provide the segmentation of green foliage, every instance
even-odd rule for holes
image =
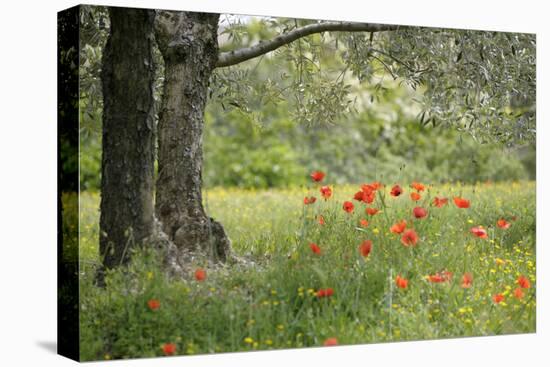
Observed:
[[[535,35],[514,33],[411,27],[405,27],[398,31],[382,35],[380,41],[383,51],[375,51],[394,73],[403,77],[413,87],[423,86],[425,91],[421,99],[423,110],[420,115],[423,123],[442,124],[455,127],[468,132],[482,141],[499,141],[512,145],[535,141],[536,45]]]
[[[278,121],[271,128],[267,129],[250,122],[237,111],[233,111],[224,115],[220,114],[215,118],[208,114],[206,119],[205,160],[204,179],[207,186],[231,186],[263,188],[272,187],[282,187],[303,184],[306,174],[305,167],[300,164],[299,156],[288,140],[281,139],[280,129],[293,129],[289,126],[282,126],[289,121]]]
[[[219,102],[228,108],[236,108],[257,120],[264,118],[263,107],[270,104],[287,103],[287,113],[295,122],[310,125],[336,122],[341,116],[354,111],[353,83],[346,79],[348,68],[339,56],[337,45],[331,37],[323,34],[315,34],[308,37],[301,38],[276,50],[271,54],[247,61],[234,67],[216,69],[212,78],[212,100]],[[227,39],[221,38],[222,50],[236,49],[250,46],[264,40],[273,38],[277,35],[311,23],[313,21],[282,18],[252,18],[248,23],[236,22],[227,24],[222,33],[228,35]]]
[[[421,89],[424,93],[415,100],[421,110],[417,117],[423,124],[443,125],[467,132],[482,141],[496,141],[510,145],[533,143],[535,138],[536,40],[534,35],[528,34],[415,27],[400,27],[396,30],[378,33],[354,32],[339,32],[311,35],[284,46],[261,60],[250,60],[238,66],[216,71],[217,85],[230,84],[237,87],[228,89],[238,92],[238,85],[245,85],[251,90],[261,90],[265,84],[271,89],[270,94],[284,96],[297,121],[311,123],[333,122],[353,109],[354,93],[353,87],[357,82],[377,86],[376,90],[383,90],[386,79],[396,80],[416,90]],[[225,28],[224,33],[231,35],[223,44],[225,49],[238,49],[274,37],[261,30],[268,27],[279,33],[288,32],[312,21],[299,21],[283,18],[269,18],[249,21],[248,28],[242,23]],[[277,71],[266,77],[257,71],[260,61],[277,67]],[[237,93],[226,92],[213,95],[223,101],[231,100]],[[240,103],[236,106],[246,111],[251,107]]]
[[[449,129],[419,124],[414,118],[414,114],[405,107],[410,96],[403,88],[396,87],[385,90],[376,103],[367,103],[362,112],[350,115],[336,124],[308,126],[297,124],[289,117],[287,104],[282,102],[277,105],[264,105],[259,122],[254,121],[254,117],[235,109],[225,113],[221,106],[211,103],[206,117],[204,178],[207,187],[215,186],[266,187],[289,186],[303,183],[307,173],[319,169],[333,172],[337,183],[356,183],[360,180],[382,179],[390,181],[423,179],[428,182],[460,182],[496,181],[526,179],[530,177],[525,167],[529,165],[534,156],[520,155],[516,149],[508,149],[497,143],[481,144],[468,134]],[[524,150],[531,152],[533,148],[525,147]]]
[[[103,107],[100,72],[103,48],[107,39],[109,23],[108,11],[106,7],[81,5],[80,22],[81,22],[80,33],[79,78],[79,149],[80,189],[85,190],[97,190],[100,186],[101,158],[101,122]]]
[[[100,75],[103,50],[108,36],[109,19],[107,7],[95,6],[81,5],[79,32],[80,31],[79,75],[80,117],[81,131],[85,132],[84,137],[87,137],[86,133],[100,131],[100,127],[97,123],[101,118],[103,104],[101,90],[101,80]]]
[[[353,182],[353,177],[367,177],[371,179],[379,178],[392,181],[404,180],[423,180],[429,182],[454,182],[458,181],[471,183],[489,180],[496,181],[525,179],[529,177],[516,152],[503,150],[502,146],[493,143],[479,144],[470,136],[450,130],[422,126],[415,121],[404,119],[389,123],[367,114],[363,114],[358,121],[321,132],[319,139],[323,152],[315,154],[321,167],[327,166],[322,158],[331,155],[330,151],[339,151],[339,157],[332,161],[328,170],[334,169],[345,182]],[[337,162],[347,162],[343,166]],[[346,145],[345,140],[350,141]]]
[[[101,136],[102,101],[100,102],[85,93],[80,94],[79,143],[79,148],[78,155],[74,154],[75,159],[78,158],[80,187],[83,190],[96,190],[100,188],[101,176],[101,159],[102,155]],[[98,86],[94,83],[89,86],[94,89]]]
[[[62,194],[61,199],[61,203],[62,207],[58,209],[62,211],[62,221],[60,230],[62,231],[62,244],[63,244],[61,261],[67,263],[75,263],[80,260],[79,245],[79,197],[77,192],[67,192]]]

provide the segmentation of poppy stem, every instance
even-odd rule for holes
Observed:
[[[393,294],[393,267],[394,266],[390,267],[390,274],[389,279],[390,285],[389,302],[388,306],[389,310],[389,324],[388,322],[389,327],[388,334],[391,340],[392,338],[392,314]],[[392,261],[393,263],[393,259],[392,257]]]

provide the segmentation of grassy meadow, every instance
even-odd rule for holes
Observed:
[[[410,187],[410,182],[400,182],[403,192],[398,196],[391,196],[393,182],[374,191],[374,201],[370,204],[353,199],[360,185],[330,185],[330,173],[327,181],[333,193],[326,201],[319,192],[322,184],[313,182],[307,187],[287,189],[253,190],[214,188],[204,192],[205,206],[209,214],[225,225],[236,254],[254,263],[212,267],[199,259],[193,268],[205,270],[202,277],[192,271],[185,280],[168,279],[160,269],[158,255],[146,250],[135,252],[131,266],[108,273],[105,289],[93,284],[95,270],[98,265],[99,193],[85,192],[80,196],[81,240],[80,256],[81,266],[81,356],[83,360],[108,359],[289,348],[534,332],[536,311],[535,236],[535,183],[531,182],[427,185],[421,190]],[[469,208],[459,208],[454,201],[455,197],[468,199]],[[449,199],[440,207],[434,205],[435,197]],[[394,225],[406,220],[406,228],[401,233]],[[375,215],[366,214],[366,207],[379,209]],[[317,197],[314,203],[304,205],[304,198]],[[412,210],[416,207],[425,208],[427,213]]]

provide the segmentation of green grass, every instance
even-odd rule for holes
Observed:
[[[435,186],[422,193],[422,199],[415,204],[409,197],[410,189],[403,184],[406,193],[397,198],[389,196],[389,186],[380,191],[373,206],[383,210],[372,218],[365,214],[365,204],[350,199],[359,188],[350,186],[337,186],[331,199],[323,202],[316,188],[260,191],[247,191],[235,189],[215,189],[207,191],[205,203],[210,214],[225,225],[237,254],[255,259],[254,267],[235,266],[207,269],[207,279],[199,283],[190,275],[188,280],[169,280],[159,269],[157,256],[150,251],[135,252],[131,266],[109,273],[104,290],[93,285],[94,272],[98,262],[98,194],[84,193],[81,197],[81,357],[85,360],[161,356],[163,343],[176,343],[176,354],[189,354],[320,346],[329,337],[337,338],[339,344],[347,344],[535,332],[535,185],[531,182]],[[420,240],[416,247],[403,247],[399,235],[389,232],[390,225],[403,218],[419,232]],[[519,275],[525,275],[532,284],[521,300],[513,296]],[[454,273],[450,282],[429,283],[426,276],[443,270]],[[357,247],[368,238],[374,245],[368,258],[361,257]],[[459,209],[452,202],[453,195],[471,199],[471,208]],[[414,219],[411,213],[414,206],[423,206],[430,212],[426,219]],[[488,239],[477,238],[468,230],[481,224],[487,229]],[[431,205],[434,196],[451,197],[448,205],[438,209]],[[460,286],[464,272],[473,273],[473,287],[465,289]],[[395,277],[399,274],[409,280],[406,290],[395,287]],[[334,288],[334,296],[323,298],[315,297],[317,289]],[[353,215],[342,211],[343,200],[353,201],[355,208]],[[161,307],[153,312],[146,306],[149,299],[159,299]],[[303,206],[303,197],[312,194],[318,197],[316,204]],[[512,222],[506,231],[495,226],[500,217]],[[323,252],[319,257],[310,251],[309,242],[317,243]],[[499,292],[506,296],[503,302],[495,304],[492,297]],[[367,228],[358,226],[361,218],[370,220]],[[322,214],[326,224],[320,225],[316,218]]]

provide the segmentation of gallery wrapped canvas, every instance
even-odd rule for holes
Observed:
[[[536,332],[535,222],[536,39],[534,34],[436,28],[339,21],[80,5],[58,13],[58,353],[82,361],[315,347]]]

